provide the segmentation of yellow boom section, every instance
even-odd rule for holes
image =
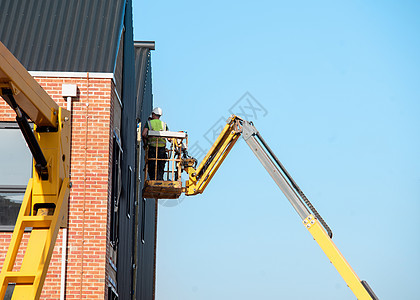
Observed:
[[[33,122],[39,126],[44,126],[57,127],[57,122],[58,106],[55,102],[29,73],[26,69],[6,47],[0,41],[0,88],[8,88],[12,90],[17,104],[29,117]]]
[[[240,118],[234,115],[228,119],[227,123],[212,146],[212,147],[208,152],[205,157],[197,168],[189,167],[186,170],[189,175],[189,179],[186,183],[186,195],[194,195],[202,193],[212,178],[241,135],[241,131]]]
[[[332,240],[328,235],[319,222],[313,215],[309,215],[303,222],[305,226],[311,234],[314,239],[318,244],[347,284],[348,286],[357,297],[357,299],[362,300],[372,300],[373,298],[368,292],[355,272],[338,249]]]
[[[211,148],[197,169],[189,166],[186,169],[189,175],[189,179],[186,184],[186,195],[194,195],[203,192],[205,188],[220,166],[225,158],[240,136],[242,135],[247,144],[276,183],[302,219],[305,226],[358,299],[363,300],[378,299],[369,286],[366,281],[361,281],[357,275],[335,245],[331,238],[332,233],[328,226],[313,206],[306,197],[256,129],[252,123],[233,115],[229,120]]]
[[[10,244],[0,275],[0,299],[4,298],[8,284],[15,284],[12,299],[39,299],[60,226],[67,227],[67,219],[69,191],[70,137],[71,126],[70,121],[70,112],[59,107],[49,96],[6,47],[0,41],[0,93],[6,101],[17,112],[17,120],[34,157],[33,177],[29,181],[14,230]],[[16,258],[19,251],[25,248],[21,242],[25,230],[30,236],[24,254],[23,260],[20,265],[16,263]],[[33,133],[28,125],[26,116],[30,117],[36,125]]]

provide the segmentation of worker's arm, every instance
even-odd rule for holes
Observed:
[[[147,139],[148,137],[148,128],[145,126],[142,132],[142,135],[143,139]]]

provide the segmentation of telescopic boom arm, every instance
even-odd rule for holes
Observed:
[[[313,206],[275,155],[251,122],[242,119],[237,116],[232,115],[217,139],[197,169],[189,166],[186,170],[189,175],[189,179],[186,185],[186,195],[194,195],[203,192],[205,188],[232,148],[240,136],[242,135],[247,144],[282,191],[302,220],[304,225],[308,230],[358,299],[361,300],[376,300],[378,299],[366,281],[361,281],[354,271],[337,248],[332,240],[332,231]]]

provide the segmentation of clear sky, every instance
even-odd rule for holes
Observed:
[[[156,49],[152,54],[154,104],[164,110],[163,118],[173,130],[188,130],[190,146],[195,145],[196,154],[209,148],[213,129],[232,112],[245,112],[334,232],[334,241],[361,279],[367,280],[380,299],[419,299],[420,240],[417,217],[420,207],[420,89],[420,1],[165,1],[134,1],[135,40],[156,40]],[[159,203],[156,300],[270,299],[356,299],[353,294],[301,223],[300,218],[244,142],[239,141],[203,194]]]

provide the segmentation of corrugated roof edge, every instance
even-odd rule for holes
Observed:
[[[90,72],[70,72],[48,71],[27,71],[34,77],[47,77],[68,78],[86,78],[89,73],[89,78],[105,78],[114,79],[114,74],[112,73]]]
[[[115,74],[119,49],[119,47],[121,42],[121,38],[124,30],[124,21],[126,10],[126,6],[127,2],[125,0],[124,2],[124,6],[121,13],[121,21],[119,31],[118,40],[116,44],[116,50],[114,60],[113,73]]]
[[[87,78],[89,73],[89,78],[102,79],[112,79],[115,85],[116,83],[115,76],[113,73],[95,72],[69,72],[49,71],[28,71],[32,77],[43,77],[64,78]]]
[[[155,50],[155,41],[134,41],[134,47],[136,47],[147,48],[151,50]]]

